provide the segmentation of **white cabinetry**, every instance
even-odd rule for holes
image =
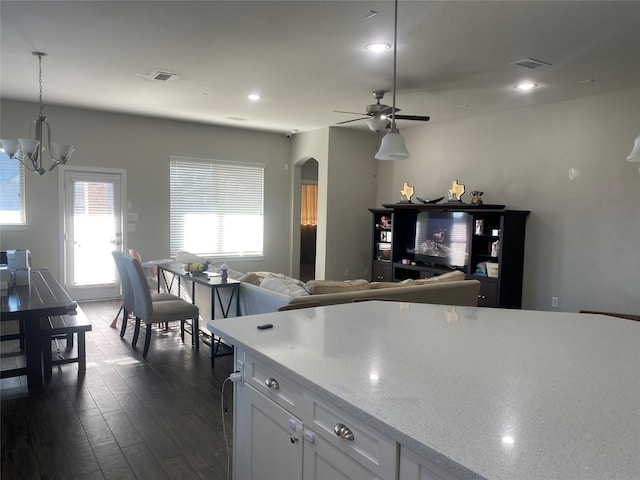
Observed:
[[[408,449],[401,447],[400,457],[399,480],[459,480],[458,478],[440,467],[424,459]]]
[[[243,381],[235,384],[234,413],[234,479],[239,480],[294,480],[298,479],[311,480],[394,480],[396,476],[398,446],[396,442],[319,399],[268,367],[252,359],[236,349],[237,366],[243,370]]]

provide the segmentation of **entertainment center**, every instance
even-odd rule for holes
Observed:
[[[373,215],[373,236],[372,281],[400,281],[408,279],[427,278],[454,270],[463,271],[468,279],[478,279],[481,283],[478,306],[521,308],[523,266],[526,222],[529,211],[506,210],[504,205],[481,205],[452,202],[444,204],[416,204],[410,203],[384,204],[382,208],[369,209]]]

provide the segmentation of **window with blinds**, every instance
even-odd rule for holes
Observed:
[[[0,152],[0,224],[7,225],[26,225],[25,205],[24,166],[17,160],[9,158],[4,152]]]
[[[170,249],[172,256],[180,251],[186,251],[203,256],[263,256],[263,233],[264,165],[260,164],[207,160],[179,157],[170,157]]]

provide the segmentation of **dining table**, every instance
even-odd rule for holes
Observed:
[[[29,388],[40,386],[42,382],[42,342],[40,330],[40,320],[53,315],[64,315],[75,311],[78,306],[47,268],[31,269],[28,285],[15,285],[9,288],[6,295],[1,297],[0,321],[6,321],[17,320],[21,322],[21,334],[24,334],[24,340],[26,359],[26,366],[17,368],[2,370],[0,374],[0,378],[12,377],[26,375]]]

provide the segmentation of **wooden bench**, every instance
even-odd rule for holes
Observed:
[[[18,333],[4,334],[0,335],[0,341],[19,340],[19,346],[21,351],[25,351],[25,341],[24,324],[24,320],[9,320],[17,322],[18,329]]]
[[[86,316],[78,306],[76,312],[72,314],[61,315],[45,317],[41,321],[42,348],[43,352],[44,374],[45,379],[50,379],[52,376],[52,369],[54,365],[59,365],[78,362],[80,373],[86,371],[86,350],[85,333],[92,330],[92,325]],[[58,351],[52,347],[52,340],[66,338],[66,351],[69,352],[73,349],[74,341],[74,335],[77,335],[77,357],[65,358],[54,358]]]

